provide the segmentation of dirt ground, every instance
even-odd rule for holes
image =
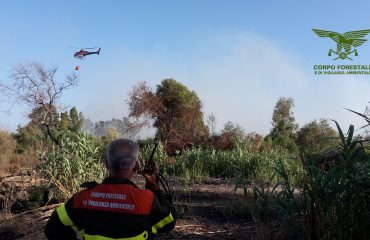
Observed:
[[[242,239],[271,239],[273,238],[261,236],[261,226],[256,226],[252,220],[247,199],[243,192],[239,189],[234,195],[234,184],[232,180],[215,179],[202,183],[184,184],[177,181],[170,181],[175,205],[177,209],[179,217],[175,229],[169,233],[158,235],[156,239]],[[45,239],[43,232],[44,225],[53,211],[60,204],[55,204],[33,210],[11,215],[0,215],[0,239],[8,239],[41,240]],[[142,186],[142,179],[135,179],[134,181],[137,185]],[[275,239],[285,239],[283,238],[274,238]]]

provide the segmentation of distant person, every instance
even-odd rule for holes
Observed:
[[[138,147],[136,143],[130,140],[124,139],[119,139],[111,143],[108,149],[106,164],[110,175],[100,184],[94,184],[86,189],[77,193],[64,204],[57,208],[51,216],[45,228],[45,234],[48,240],[57,240],[61,239],[65,240],[80,239],[106,240],[113,239],[120,240],[128,239],[132,240],[137,239],[154,239],[154,234],[170,231],[175,227],[176,215],[171,198],[163,193],[160,189],[158,182],[157,170],[153,173],[143,173],[146,183],[146,189],[140,189],[130,180],[140,167],[138,159]]]

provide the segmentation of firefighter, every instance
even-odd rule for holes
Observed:
[[[106,165],[108,169],[109,175],[101,184],[94,184],[72,196],[67,202],[56,209],[51,216],[45,228],[45,234],[48,240],[70,239],[103,240],[113,239],[118,240],[154,239],[155,234],[170,231],[175,227],[176,215],[171,198],[163,193],[160,189],[158,182],[157,170],[152,173],[144,172],[143,175],[146,181],[146,189],[140,189],[130,180],[140,167],[138,159],[138,147],[136,143],[127,139],[119,139],[111,143],[107,151],[107,156]]]

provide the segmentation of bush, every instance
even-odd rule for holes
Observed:
[[[66,132],[61,138],[61,147],[54,150],[47,154],[44,152],[39,154],[40,163],[39,168],[44,178],[48,179],[57,192],[58,197],[62,199],[67,199],[74,193],[80,190],[80,185],[87,181],[101,181],[105,176],[106,171],[104,166],[99,159],[99,149],[93,143],[93,139],[82,133],[75,134],[77,133]]]
[[[0,130],[0,169],[4,170],[3,171],[10,168],[11,162],[14,159],[15,155],[16,142],[11,136],[9,132],[3,131]]]
[[[333,150],[323,152],[319,154],[310,154],[302,158],[302,164],[304,168],[304,177],[296,188],[290,184],[294,171],[289,171],[289,165],[281,161],[275,163],[276,176],[280,176],[280,181],[276,185],[272,184],[273,174],[267,185],[253,185],[253,191],[256,202],[252,209],[259,216],[258,221],[278,222],[282,233],[287,236],[291,234],[295,235],[294,239],[334,239],[338,240],[367,239],[370,234],[370,222],[369,218],[370,200],[370,156],[368,147],[361,140],[354,137],[354,127],[351,125],[346,136],[337,123],[341,143]],[[293,190],[299,190],[300,194],[295,194]]]
[[[291,174],[291,180],[293,185],[298,185],[304,172],[301,162],[295,158],[291,158],[289,155],[271,151],[256,152],[252,149],[246,148],[238,148],[228,151],[218,151],[214,149],[205,149],[195,148],[186,150],[179,152],[173,157],[169,157],[163,149],[163,147],[160,143],[154,157],[163,174],[187,180],[199,180],[206,179],[211,177],[216,178],[241,178],[250,180],[261,181],[267,180],[275,172],[274,168],[277,162],[283,161],[286,166],[287,171]],[[144,160],[150,157],[154,144],[149,142],[140,148],[140,159]]]
[[[346,138],[338,124],[337,125],[341,142],[334,153],[324,154],[316,158],[306,161],[308,176],[307,185],[305,191],[305,195],[308,200],[307,206],[310,214],[311,232],[315,239],[366,239],[370,234],[370,221],[369,217],[370,201],[370,156],[362,142],[353,138],[354,128],[351,124]]]

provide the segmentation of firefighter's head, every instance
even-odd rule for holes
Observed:
[[[107,152],[107,160],[106,165],[108,169],[111,176],[118,177],[132,177],[133,173],[139,168],[138,153],[138,147],[135,142],[128,139],[119,139],[112,142],[109,146]]]

